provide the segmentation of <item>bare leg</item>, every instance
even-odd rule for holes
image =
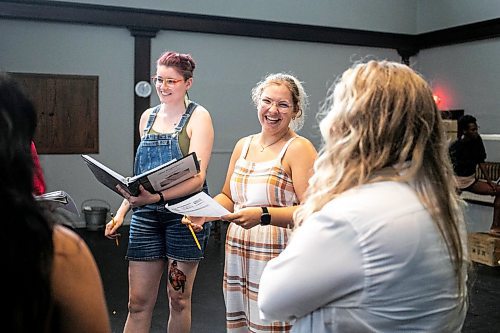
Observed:
[[[489,185],[489,184],[485,182],[477,181],[467,190],[473,193],[487,195],[495,196],[494,204],[494,208],[493,219],[489,233],[500,236],[500,186],[496,185],[493,187]]]
[[[495,196],[494,205],[494,211],[493,222],[490,229],[490,233],[497,236],[500,236],[500,195],[496,195],[498,196]]]
[[[165,268],[165,261],[160,260],[156,261],[129,261],[129,311],[124,330],[125,333],[131,332],[136,333],[145,332],[149,332],[151,324],[153,310],[156,302],[162,274]]]
[[[170,316],[168,324],[168,333],[189,333],[191,328],[191,299],[193,286],[198,266],[198,262],[183,262],[169,259],[168,264],[167,289],[167,293],[169,300]]]

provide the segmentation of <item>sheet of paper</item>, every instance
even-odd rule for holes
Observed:
[[[147,177],[155,191],[160,191],[171,187],[181,182],[190,178],[199,172],[196,168],[196,165],[189,160],[185,160],[186,163],[178,164],[172,166],[172,167],[161,170],[152,174]]]
[[[204,192],[199,193],[187,199],[175,204],[168,204],[164,206],[172,212],[183,215],[186,215],[196,217],[200,216],[207,217],[220,217],[231,213],[216,201]]]

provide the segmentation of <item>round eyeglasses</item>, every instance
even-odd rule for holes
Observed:
[[[172,78],[165,79],[160,77],[154,76],[151,78],[153,83],[156,85],[161,86],[165,83],[168,87],[175,87],[176,84],[184,80],[182,79],[170,79]]]
[[[261,98],[260,101],[261,105],[267,108],[271,108],[274,104],[275,105],[278,111],[282,113],[286,113],[290,111],[291,105],[284,101],[274,101],[268,98]]]

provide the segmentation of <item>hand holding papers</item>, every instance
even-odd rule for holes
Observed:
[[[220,217],[231,213],[216,201],[204,192],[201,192],[188,198],[187,199],[175,204],[166,204],[165,207],[169,210],[174,213],[196,217]]]
[[[191,225],[188,225],[188,227],[192,235],[199,250],[201,251],[201,246],[192,227]]]
[[[183,215],[187,215],[193,217],[218,217],[230,214],[230,212],[208,195],[204,192],[201,192],[175,204],[166,204],[165,207],[172,212]],[[190,230],[198,248],[201,250],[201,247],[194,231],[191,222],[186,224]],[[202,226],[196,226],[200,228]]]

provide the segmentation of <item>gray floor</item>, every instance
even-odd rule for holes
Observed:
[[[193,291],[192,328],[192,333],[218,333],[225,332],[225,311],[222,290],[222,279],[224,259],[224,249],[223,242],[225,231],[223,226],[220,237],[212,236],[208,246],[205,259],[201,262]],[[119,248],[114,242],[104,238],[102,231],[90,231],[83,229],[76,229],[82,235],[93,252],[100,269],[106,294],[113,332],[122,332],[127,314],[128,285],[127,280],[127,263],[124,259],[128,230],[125,226],[122,231],[123,236]],[[477,264],[471,277],[473,282],[470,293],[470,305],[463,331],[465,333],[500,333],[500,267],[493,267]],[[153,324],[151,333],[165,333],[168,316],[168,306],[164,292],[164,279],[162,287],[154,313]]]
[[[124,227],[120,231],[122,235],[119,247],[112,241],[105,238],[102,231],[89,231],[85,229],[77,229],[91,249],[101,272],[111,319],[112,331],[115,333],[122,332],[127,315],[128,288],[127,263],[124,258],[127,244],[128,228]],[[201,261],[193,290],[192,311],[192,332],[202,332],[206,333],[225,332],[225,311],[222,290],[222,279],[224,254],[223,237],[221,241],[212,235],[206,252],[205,259]],[[165,333],[169,314],[167,299],[165,293],[165,277],[164,277],[154,312],[151,333]]]

